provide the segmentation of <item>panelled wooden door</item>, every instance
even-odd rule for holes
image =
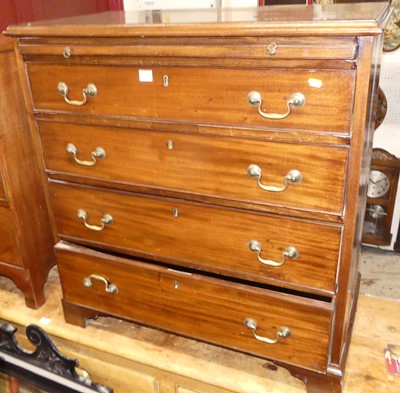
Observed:
[[[0,0],[0,31],[5,30],[8,25],[18,23],[54,18],[101,12],[111,10],[123,10],[123,0],[87,0],[83,1],[77,0],[73,0],[65,2],[57,0]]]

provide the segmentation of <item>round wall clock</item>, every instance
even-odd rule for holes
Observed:
[[[381,171],[377,170],[372,170],[370,171],[367,195],[370,198],[379,198],[386,194],[390,187],[390,183],[389,179],[386,174]]]

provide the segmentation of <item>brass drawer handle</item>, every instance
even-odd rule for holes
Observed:
[[[117,286],[114,284],[110,283],[107,279],[100,275],[95,274],[91,274],[90,276],[84,278],[83,281],[83,285],[88,288],[92,287],[93,285],[92,279],[93,280],[97,280],[103,282],[105,285],[105,292],[113,294],[117,294],[119,290]]]
[[[100,226],[87,223],[87,221],[88,215],[86,211],[82,209],[79,209],[77,213],[78,218],[83,220],[85,227],[91,230],[96,231],[100,231],[104,230],[107,224],[109,224],[113,223],[113,218],[110,214],[105,214],[101,219],[101,224]]]
[[[262,97],[260,93],[256,91],[252,91],[248,93],[247,99],[248,103],[252,106],[257,106],[259,114],[263,117],[268,119],[277,120],[283,119],[287,117],[291,114],[291,109],[292,107],[296,109],[300,108],[304,106],[306,102],[305,96],[301,93],[298,92],[293,94],[289,98],[286,103],[287,107],[287,111],[284,114],[268,113],[263,112],[261,108],[262,106]]]
[[[58,83],[57,89],[60,94],[64,97],[65,102],[66,102],[71,105],[76,106],[80,106],[84,105],[87,101],[87,96],[95,97],[97,94],[97,89],[95,85],[91,83],[88,84],[86,88],[82,90],[83,98],[81,101],[68,99],[67,94],[68,96],[69,89],[66,83],[62,81]]]
[[[296,169],[290,170],[286,175],[283,180],[284,180],[284,185],[280,187],[274,186],[266,186],[261,183],[262,171],[259,166],[255,164],[251,164],[248,168],[247,172],[249,177],[258,179],[258,186],[262,189],[266,191],[277,192],[285,191],[288,187],[289,182],[290,183],[294,184],[298,183],[302,180],[302,176],[301,172]]]
[[[289,328],[285,327],[281,327],[276,334],[276,339],[272,339],[265,337],[260,336],[256,334],[257,324],[257,323],[254,319],[249,317],[244,320],[244,325],[245,323],[246,327],[252,331],[254,337],[258,340],[265,343],[270,344],[275,344],[279,342],[281,338],[286,338],[290,336],[291,336],[291,332]]]
[[[257,257],[259,261],[260,262],[266,265],[276,267],[282,266],[286,261],[286,258],[295,259],[299,256],[299,253],[296,247],[292,246],[288,246],[282,254],[282,258],[280,262],[278,262],[271,260],[267,260],[261,257],[262,250],[262,246],[260,242],[256,240],[251,240],[247,243],[249,248],[252,252],[256,252],[258,253]]]
[[[75,162],[76,162],[81,165],[86,166],[92,166],[96,164],[96,160],[98,159],[102,159],[106,157],[106,153],[104,149],[101,147],[96,147],[96,149],[95,150],[91,152],[92,161],[88,161],[79,159],[77,157],[78,150],[76,146],[72,143],[68,143],[66,149],[66,150],[69,154],[73,155]]]

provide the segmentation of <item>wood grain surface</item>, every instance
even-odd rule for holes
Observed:
[[[54,240],[51,229],[43,185],[44,181],[44,173],[40,172],[37,164],[35,150],[32,144],[28,116],[25,107],[22,88],[17,67],[16,57],[11,44],[7,38],[0,52],[0,170],[7,194],[7,201],[2,201],[1,216],[1,239],[0,274],[10,278],[16,283],[25,296],[26,302],[30,307],[38,307],[45,302],[43,289],[49,269],[55,264],[55,258],[53,250]]]
[[[17,244],[16,237],[14,230],[12,215],[8,208],[0,207],[0,264],[5,263],[21,267],[22,263]],[[0,268],[0,275],[1,273],[1,266]]]
[[[306,291],[333,294],[335,290],[337,264],[341,233],[341,227],[308,221],[220,208],[175,200],[149,197],[144,195],[134,195],[69,184],[51,183],[51,193],[58,233],[61,237],[86,242],[92,245],[179,265],[241,278],[257,282],[264,282],[281,286],[286,286]],[[287,247],[292,246],[296,247],[300,257],[293,259],[286,258],[284,265],[277,267],[268,266],[258,261],[256,252],[250,251],[248,242],[254,239],[262,244],[261,258],[280,262]],[[83,209],[87,212],[89,224],[100,225],[101,218],[106,214],[113,216],[113,222],[107,225],[103,231],[96,231],[86,228],[83,222],[77,215],[78,209]],[[172,213],[177,208],[177,217]]]
[[[242,9],[216,8],[204,10],[200,13],[196,10],[157,11],[149,18],[145,11],[104,13],[93,15],[89,19],[85,16],[65,18],[62,24],[58,20],[37,22],[21,25],[12,26],[7,29],[7,34],[19,36],[76,37],[78,30],[80,37],[100,36],[105,37],[157,37],[170,36],[175,37],[190,36],[203,37],[222,36],[226,37],[283,36],[294,36],[301,37],[305,35],[318,36],[354,36],[355,31],[360,35],[377,35],[382,32],[381,27],[390,15],[388,5],[369,3],[365,5],[344,4],[310,7],[302,5],[291,7],[282,6],[272,7],[251,7],[245,14]],[[169,20],[163,20],[164,12]],[[54,24],[59,25],[54,30]],[[200,24],[201,28],[196,27]]]
[[[3,179],[1,175],[1,172],[0,175],[0,199],[4,200],[8,199],[7,198],[4,186]]]
[[[261,356],[286,366],[292,374],[306,382],[309,393],[340,392],[357,301],[359,277],[357,269],[365,195],[366,173],[369,165],[380,60],[380,35],[390,12],[387,5],[367,3],[331,6],[256,8],[246,13],[208,11],[199,24],[196,12],[182,11],[179,21],[165,22],[163,12],[126,14],[105,14],[92,18],[83,17],[10,28],[8,34],[21,38],[21,74],[28,74],[33,116],[39,123],[58,231],[62,238],[76,243],[57,246],[64,297],[63,304],[66,321],[84,327],[86,319],[102,314],[124,318]],[[262,183],[277,185],[291,168],[301,170],[304,179],[281,193],[266,194],[247,173],[250,163],[262,169]],[[244,327],[243,318],[255,315],[261,336],[267,336],[284,324],[295,326],[293,336],[265,349]],[[266,119],[247,100],[251,90],[262,94],[261,112],[284,113],[289,96],[299,91],[306,97],[305,105],[279,120]],[[259,255],[276,260],[288,244],[299,248],[300,256],[277,269],[260,266],[257,255],[248,248],[249,240],[258,240],[263,248]],[[69,86],[68,99],[80,100],[88,83],[95,83],[99,93],[81,107],[70,106],[56,90],[61,80]],[[100,145],[108,155],[90,168],[78,167],[66,150],[67,143],[75,143],[79,159],[90,160],[91,152]],[[81,281],[91,274],[100,274],[120,287],[119,294],[106,293],[104,283],[96,281],[89,289]],[[94,231],[101,221],[106,213],[114,218],[102,231]],[[87,225],[77,216],[78,208],[87,210]],[[71,37],[71,56],[63,56],[64,46]],[[271,49],[277,36],[276,54]]]
[[[96,59],[107,57],[111,60],[123,56],[142,58],[184,58],[228,59],[232,61],[239,59],[266,59],[273,64],[278,60],[322,59],[350,61],[356,57],[357,43],[354,37],[327,37],[322,41],[317,37],[300,37],[296,38],[279,36],[273,37],[192,37],[171,37],[166,36],[157,38],[145,37],[120,37],[116,46],[110,46],[110,39],[101,37],[91,38],[82,38],[78,40],[74,37],[62,38],[25,37],[20,42],[20,51],[28,61],[35,59],[40,62],[57,59],[62,61],[63,49],[68,46],[71,50],[71,55],[67,63],[73,63],[77,60],[84,61],[96,55]],[[274,43],[274,51],[270,53],[268,46]]]
[[[89,126],[47,122],[40,122],[40,131],[46,167],[51,172],[68,173],[82,177],[111,181],[114,187],[118,187],[118,183],[198,195],[214,197],[220,199],[255,203],[259,205],[273,205],[302,210],[307,210],[342,215],[348,149],[341,146],[337,147],[302,144],[278,143],[235,138],[218,138],[213,136],[187,135],[170,132],[153,132],[145,130]],[[298,183],[289,185],[285,191],[279,192],[264,191],[257,184],[257,179],[248,176],[248,167],[253,164],[258,165],[262,172],[261,184],[268,186],[283,186],[285,177],[290,170],[297,169],[302,173],[302,180]],[[72,142],[78,150],[77,159],[92,161],[91,153],[100,145],[106,152],[106,157],[90,167],[79,165],[65,148]]]
[[[305,130],[322,132],[349,133],[350,118],[355,77],[355,71],[334,71],[269,69],[258,70],[219,68],[166,67],[128,66],[90,66],[28,63],[28,71],[31,85],[34,111],[48,111],[67,112],[91,115],[123,116],[173,121],[219,124],[226,126],[243,126]],[[286,103],[292,94],[299,92],[305,96],[306,102],[303,107],[296,109],[287,117],[281,120],[267,120],[258,113],[257,108],[249,105],[246,98],[251,91],[259,91],[263,100],[262,108],[264,112],[282,114],[287,111]],[[67,104],[57,90],[58,83],[64,81],[69,87],[68,99],[82,100],[82,91],[90,83],[96,84],[98,92],[96,97],[89,97],[86,105],[75,107]],[[139,73],[144,70],[151,73],[151,82],[140,81]],[[163,87],[163,76],[169,77],[169,87]],[[321,87],[315,87],[309,79],[321,81]]]
[[[228,281],[173,270],[106,255],[65,243],[56,246],[57,257],[63,291],[64,303],[82,304],[97,311],[127,318],[149,325],[153,325],[189,336],[239,349],[251,353],[283,360],[317,370],[325,370],[331,315],[330,304],[255,288],[251,286],[233,284]],[[257,334],[274,338],[277,330],[282,326],[288,326],[292,331],[292,335],[276,344],[265,345],[256,340],[244,324],[246,317],[254,318],[258,324]],[[104,283],[96,281],[91,289],[83,286],[83,279],[92,274],[98,274],[117,286],[120,291],[116,294],[106,293]],[[68,322],[68,310],[65,316]]]

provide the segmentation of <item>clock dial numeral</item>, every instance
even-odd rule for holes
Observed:
[[[388,191],[390,187],[390,183],[388,178],[385,173],[378,170],[373,170],[370,172],[369,181],[367,195],[370,198],[378,198],[384,196]]]

